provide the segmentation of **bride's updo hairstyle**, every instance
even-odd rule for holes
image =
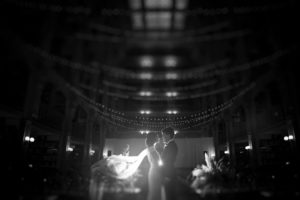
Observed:
[[[156,144],[157,140],[157,134],[153,132],[149,132],[151,133],[147,134],[145,142],[146,146],[149,147],[153,146],[155,142]]]

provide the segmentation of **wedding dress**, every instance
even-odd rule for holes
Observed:
[[[148,148],[147,155],[150,166],[148,174],[148,193],[147,200],[161,200],[165,199],[163,190],[161,177],[161,172],[159,164],[160,159],[159,155],[153,146]]]
[[[133,175],[135,173],[142,162],[144,158],[147,154],[147,149],[145,149],[137,156],[133,156],[113,155],[111,156],[101,160],[94,164],[91,168],[92,174],[100,173],[117,179],[126,179]]]
[[[147,200],[165,200],[165,193],[163,189],[162,184],[159,163],[160,158],[159,155],[153,146],[143,150],[138,156],[133,156],[113,155],[99,161],[92,165],[91,169],[92,177],[96,177],[100,174],[118,179],[123,180],[130,178],[137,170],[146,155],[150,164],[148,175],[148,193]]]

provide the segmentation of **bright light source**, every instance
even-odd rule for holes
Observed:
[[[151,114],[151,111],[149,110],[142,110],[141,109],[140,114]]]
[[[166,73],[165,77],[167,78],[165,79],[177,79],[178,78],[178,74],[173,72],[168,72],[170,73]]]
[[[167,110],[166,113],[169,114],[177,114],[179,112],[176,110]]]
[[[250,150],[251,148],[249,145],[245,147],[246,150]]]
[[[163,166],[163,163],[161,159],[159,159],[158,164],[159,166]]]
[[[175,91],[169,91],[171,92],[166,92],[165,96],[166,95],[168,97],[175,97],[179,94]]]
[[[213,153],[211,153],[211,157],[215,157],[215,154]]]
[[[284,136],[284,141],[288,141],[289,139],[289,137],[288,136]]]
[[[179,131],[175,130],[174,133],[175,135],[178,134]]]
[[[27,165],[31,168],[34,166],[31,164]]]
[[[142,56],[140,59],[140,64],[141,66],[146,68],[151,67],[153,66],[154,62],[153,58],[150,56]]]
[[[167,56],[164,61],[164,65],[167,67],[176,67],[177,65],[177,58],[174,56]]]
[[[152,92],[148,91],[142,91],[138,94],[140,94],[140,96],[151,96],[152,94]]]
[[[72,152],[73,152],[74,149],[71,147],[67,147],[67,151]]]
[[[149,134],[151,132],[148,130],[140,130],[140,134],[143,134],[141,135],[145,134]]]
[[[289,135],[288,138],[289,140],[293,140],[294,138],[294,136],[293,135]]]
[[[90,149],[89,153],[91,156],[94,155],[95,151],[96,150]]]
[[[30,142],[34,142],[35,141],[34,137],[30,137],[29,141],[30,139]]]
[[[152,78],[152,74],[150,73],[142,73],[139,75],[141,79],[148,80]]]
[[[25,141],[30,141],[30,137],[28,136],[26,136],[25,139]]]
[[[229,154],[229,150],[225,150],[224,153],[224,154],[228,155]]]

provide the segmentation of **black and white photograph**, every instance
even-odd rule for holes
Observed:
[[[300,198],[299,181],[300,161],[299,141],[300,127],[300,86],[298,32],[299,7],[296,0],[44,0],[1,0],[0,5],[0,46],[1,50],[0,85],[0,117],[1,199],[14,200],[275,200],[280,199],[295,200]]]

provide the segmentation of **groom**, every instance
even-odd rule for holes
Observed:
[[[172,200],[176,199],[176,174],[174,164],[176,160],[177,152],[178,150],[177,145],[174,140],[175,130],[171,127],[167,127],[161,131],[162,133],[163,140],[165,144],[164,148],[161,154],[162,165],[163,183],[165,187],[166,197],[167,200]]]

